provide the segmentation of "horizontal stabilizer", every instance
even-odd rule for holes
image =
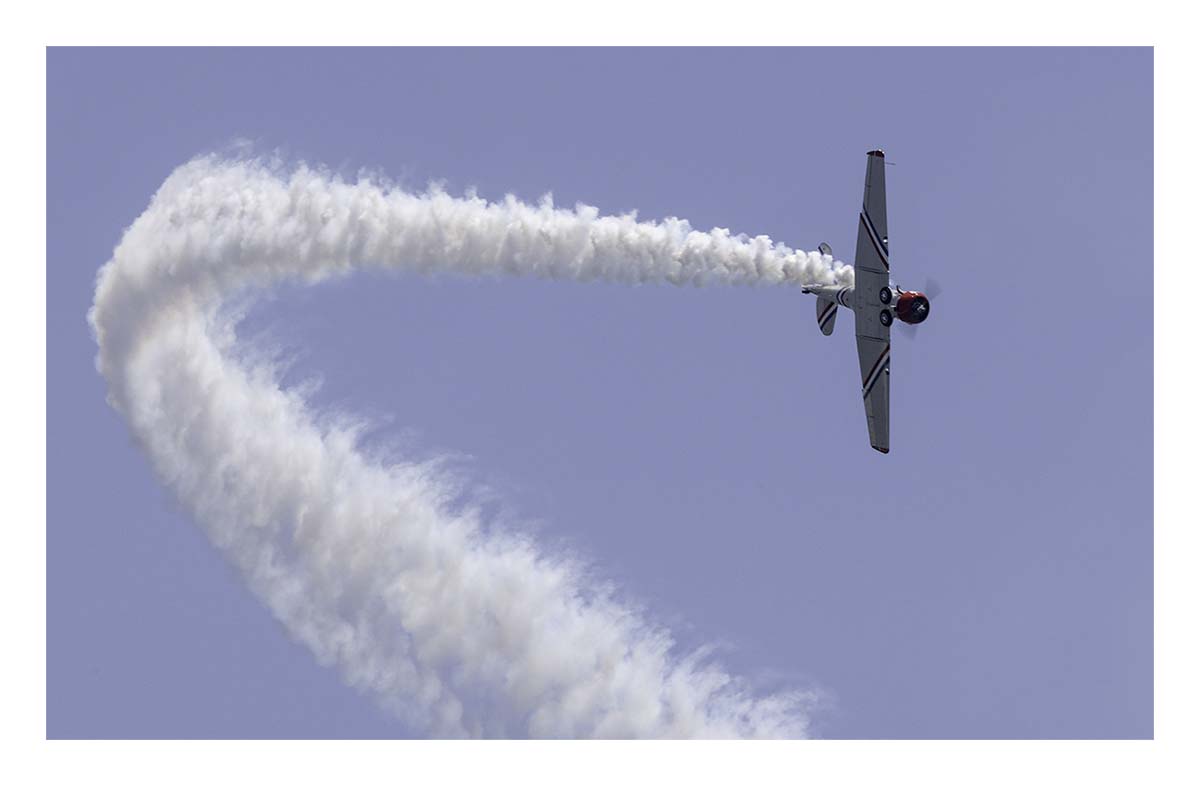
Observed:
[[[838,307],[836,302],[822,297],[818,297],[816,303],[816,313],[818,326],[823,334],[827,336],[831,335],[834,329]]]

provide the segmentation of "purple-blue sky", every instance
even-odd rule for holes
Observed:
[[[507,192],[659,218],[671,214],[812,249],[824,239],[850,261],[867,148],[887,149],[890,243],[897,282],[918,289],[931,274],[945,288],[918,340],[893,344],[891,455],[868,448],[849,319],[827,339],[816,328],[811,299],[794,289],[688,288],[364,276],[310,290],[285,290],[252,310],[245,332],[266,331],[301,353],[295,375],[322,374],[316,403],[389,420],[383,435],[423,454],[467,454],[471,476],[497,490],[507,515],[533,520],[544,541],[574,547],[691,645],[723,641],[722,661],[765,686],[819,684],[832,698],[815,725],[822,737],[1147,737],[1152,735],[1152,55],[1150,50],[51,50],[48,56],[48,735],[52,737],[362,737],[414,735],[294,644],[158,483],[105,395],[85,317],[98,268],[166,175],[184,160],[242,139],[350,173],[366,165],[420,189],[431,178],[496,199]]]

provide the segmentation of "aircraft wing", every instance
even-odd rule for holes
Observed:
[[[856,338],[862,376],[862,392],[871,446],[882,453],[888,453],[890,449],[889,401],[890,397],[890,341],[887,337],[880,339],[858,334]]]
[[[878,149],[869,152],[855,258],[856,341],[860,364],[863,398],[871,446],[886,454],[890,448],[889,402],[890,396],[890,334],[891,314],[881,318],[893,294],[889,290],[886,301],[881,300],[881,291],[890,286],[889,274],[884,153]]]

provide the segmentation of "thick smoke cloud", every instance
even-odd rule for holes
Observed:
[[[320,659],[403,718],[437,736],[608,736],[612,737],[805,736],[811,696],[801,691],[759,695],[700,653],[680,654],[669,633],[587,577],[575,562],[542,551],[529,537],[491,530],[456,502],[456,488],[428,463],[380,463],[358,451],[354,430],[324,423],[295,391],[282,389],[271,367],[248,361],[235,345],[235,320],[221,304],[286,281],[312,283],[364,268],[673,284],[786,284],[850,282],[851,270],[827,258],[719,230],[696,232],[682,219],[640,223],[634,216],[602,217],[595,208],[556,209],[548,200],[533,206],[510,197],[496,203],[437,192],[414,194],[366,180],[347,182],[321,171],[210,157],[192,161],[172,173],[100,271],[90,320],[99,348],[97,364],[108,385],[110,403],[124,418],[159,474],[280,621]]]

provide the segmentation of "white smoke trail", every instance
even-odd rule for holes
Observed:
[[[600,217],[596,208],[556,209],[547,200],[534,207],[510,197],[496,204],[434,192],[418,195],[364,181],[349,183],[320,171],[209,157],[192,161],[173,172],[100,270],[90,320],[99,348],[97,365],[109,385],[109,402],[122,414],[158,472],[280,621],[326,665],[337,665],[347,680],[411,722],[437,736],[805,736],[811,695],[798,691],[759,696],[700,653],[680,656],[668,633],[585,577],[574,562],[546,555],[527,537],[488,530],[473,512],[457,510],[453,487],[426,463],[383,464],[363,456],[350,429],[320,425],[299,394],[281,389],[272,369],[234,358],[234,320],[219,307],[225,299],[286,281],[314,282],[362,268],[516,275],[629,282],[777,284],[848,281],[852,271],[830,259],[722,231],[696,232],[684,221],[638,222],[634,216]]]

